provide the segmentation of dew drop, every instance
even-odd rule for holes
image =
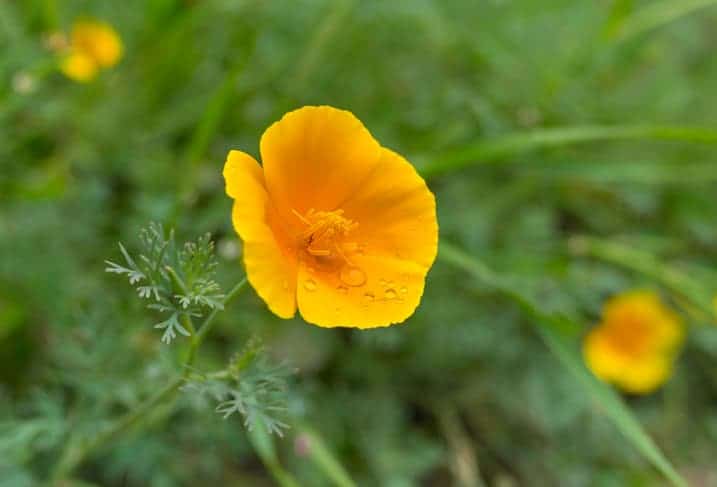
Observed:
[[[375,297],[372,293],[365,293],[364,296],[364,301],[366,304],[374,301]]]
[[[316,283],[313,279],[308,279],[304,281],[304,288],[308,291],[312,292],[316,290]]]
[[[387,289],[386,289],[384,294],[386,299],[391,300],[395,299],[397,298],[397,294],[395,290],[391,288]]]
[[[401,294],[406,294],[408,291],[407,287],[403,286],[400,289]]]
[[[286,280],[284,280],[282,286],[284,290],[288,290],[289,288],[289,282]]]
[[[342,286],[337,287],[338,292],[342,294],[346,294],[348,293],[348,289],[346,286],[340,285]]]
[[[341,269],[340,276],[340,280],[345,284],[352,287],[358,287],[363,285],[366,281],[366,275],[363,270],[357,267],[353,266],[346,266]]]
[[[379,280],[379,284],[385,286],[387,283],[388,282],[384,279],[382,278],[380,279]]]

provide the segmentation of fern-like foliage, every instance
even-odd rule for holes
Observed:
[[[289,425],[280,418],[287,412],[287,398],[288,392],[287,379],[290,372],[288,366],[271,364],[263,353],[263,348],[252,339],[245,349],[234,357],[225,371],[212,374],[197,374],[184,386],[184,390],[191,390],[202,396],[211,398],[216,404],[215,411],[225,418],[238,414],[243,417],[244,426],[250,431],[257,423],[263,424],[267,431],[281,437]]]
[[[219,285],[214,279],[217,262],[214,255],[214,245],[208,233],[194,242],[188,242],[179,248],[176,244],[173,231],[166,232],[161,224],[152,223],[140,232],[141,251],[135,259],[120,242],[119,247],[124,259],[124,264],[106,261],[108,272],[127,276],[130,284],[135,287],[140,298],[152,301],[147,306],[168,317],[154,326],[163,331],[162,342],[169,344],[179,335],[190,336],[191,332],[184,324],[187,317],[200,317],[210,310],[223,308],[224,295]]]

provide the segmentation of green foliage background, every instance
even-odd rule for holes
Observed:
[[[537,317],[516,304],[511,288],[542,314],[565,318],[569,325],[550,328],[578,358],[580,337],[599,317],[601,304],[612,294],[637,287],[658,288],[691,326],[672,381],[649,397],[624,399],[642,426],[690,485],[717,485],[717,333],[707,304],[717,289],[717,165],[715,155],[717,103],[716,10],[710,1],[422,0],[379,2],[304,0],[289,2],[248,0],[2,1],[0,6],[0,487],[42,485],[70,436],[91,436],[176,375],[187,340],[161,345],[156,321],[125,281],[104,273],[104,259],[119,260],[118,240],[136,250],[138,231],[152,220],[173,227],[182,241],[210,232],[218,245],[218,280],[228,289],[243,275],[220,170],[230,147],[257,154],[261,132],[286,111],[308,104],[327,104],[353,111],[381,143],[407,156],[426,176],[437,197],[441,238],[491,268],[503,284],[473,278],[450,259],[439,259],[430,274],[422,306],[405,325],[371,331],[329,330],[274,318],[251,290],[224,311],[199,357],[202,369],[218,368],[251,337],[261,337],[271,357],[294,368],[289,395],[288,431],[283,438],[248,435],[239,418],[221,419],[212,406],[185,392],[175,406],[160,407],[146,422],[89,457],[63,485],[154,486],[207,485],[330,485],[651,486],[666,482],[635,446],[635,436],[621,434],[594,384],[582,385],[542,338]],[[121,64],[90,84],[76,84],[58,74],[42,40],[45,32],[68,29],[80,15],[105,19],[119,30],[127,49]],[[624,260],[576,255],[575,237],[588,235],[628,252]],[[29,73],[36,81],[30,94],[17,91],[17,73]],[[636,252],[650,264],[639,269],[629,252]],[[532,131],[557,128],[546,141]]]

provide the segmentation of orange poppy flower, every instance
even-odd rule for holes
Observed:
[[[642,394],[651,392],[660,386],[670,377],[677,349],[683,338],[683,332],[680,318],[663,304],[657,295],[648,291],[633,291],[613,297],[604,305],[602,322],[590,331],[584,342],[584,354],[588,367],[601,379],[613,383],[627,392]]]
[[[230,151],[224,169],[227,193],[234,201],[232,217],[234,227],[243,241],[243,257],[249,281],[274,314],[284,318],[294,317],[297,307],[305,321],[324,327],[342,326],[372,328],[402,322],[414,312],[423,294],[425,277],[436,256],[438,233],[434,196],[409,162],[394,152],[381,146],[352,113],[326,106],[309,106],[290,112],[266,130],[259,143],[263,166],[248,154],[234,150]]]

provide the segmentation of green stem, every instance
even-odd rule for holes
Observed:
[[[314,463],[327,477],[335,487],[356,487],[356,484],[331,450],[326,444],[316,430],[310,428],[307,424],[302,424],[297,427],[296,438],[302,437],[308,444],[308,451],[307,455]]]
[[[188,354],[183,364],[183,372],[181,376],[175,378],[162,389],[135,408],[126,413],[92,439],[81,442],[70,441],[54,468],[52,472],[50,485],[56,485],[96,451],[125,434],[144,419],[159,405],[163,404],[176,393],[188,377],[196,357],[197,350],[212,328],[219,309],[215,308],[206,318],[197,332],[192,335]],[[232,288],[222,301],[223,309],[247,287],[246,276]]]

